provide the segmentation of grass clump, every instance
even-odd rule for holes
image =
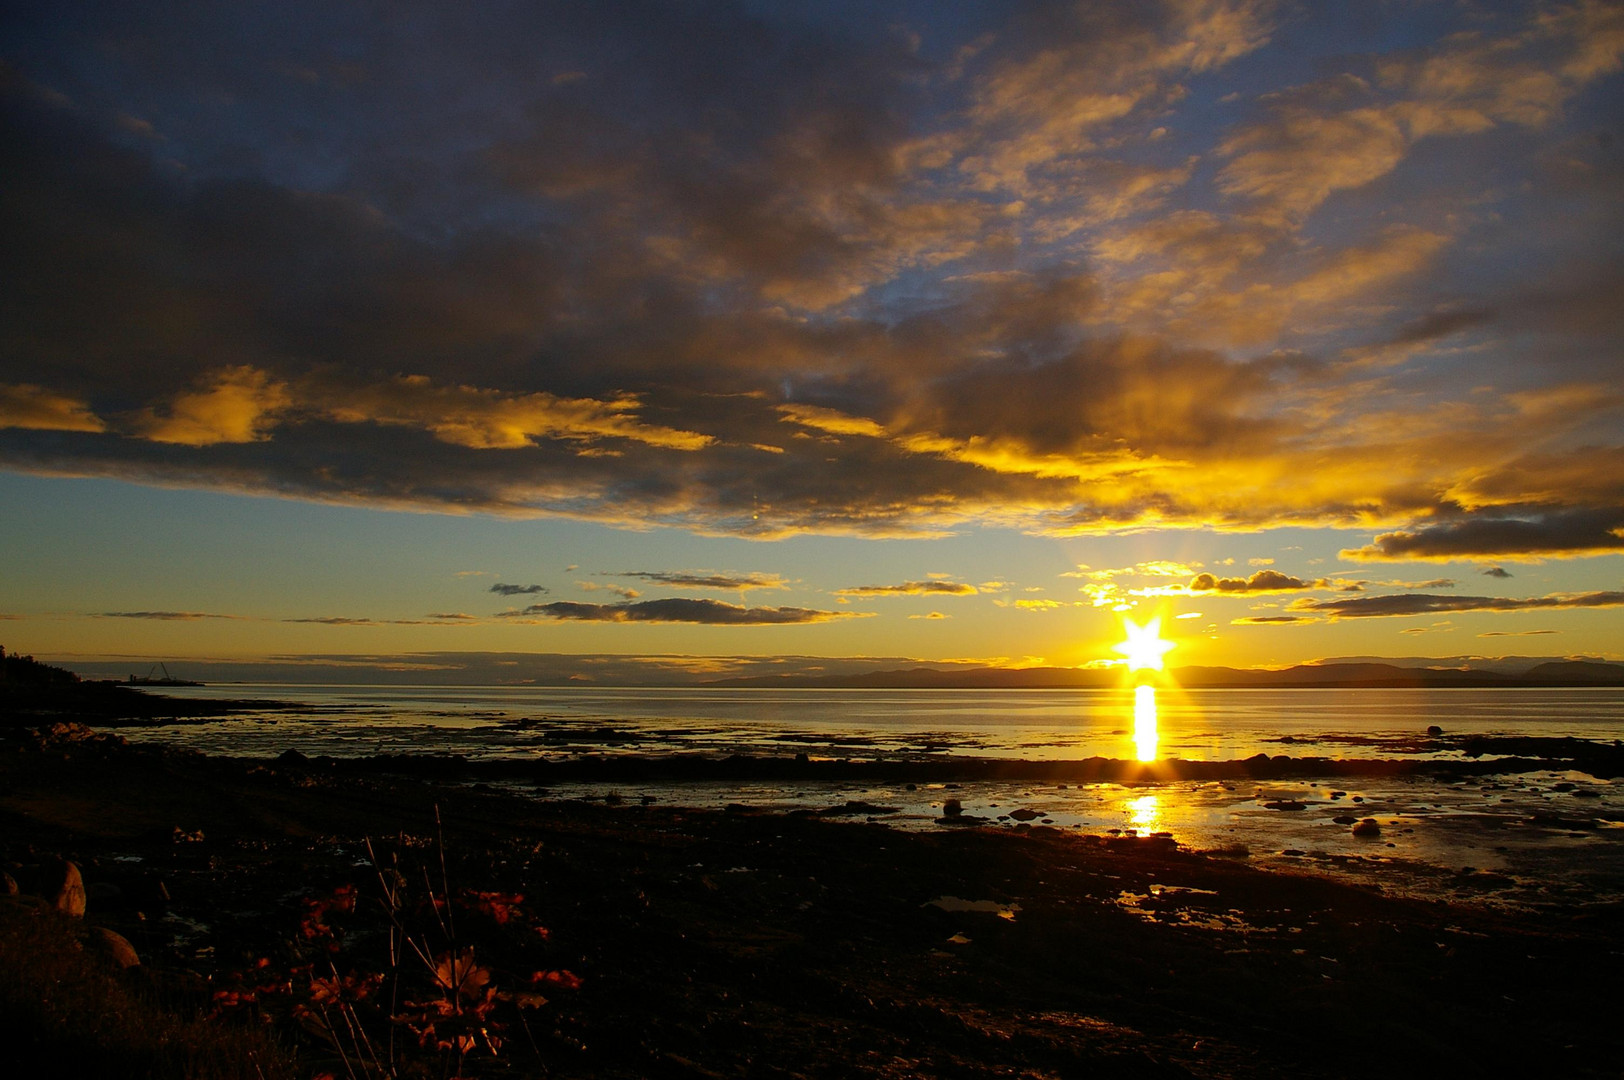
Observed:
[[[290,1057],[262,1031],[205,1020],[202,1010],[156,988],[139,968],[120,975],[102,958],[79,943],[80,922],[36,905],[13,900],[0,904],[0,1036],[14,1061],[30,1061],[29,1076],[48,1080],[53,1077],[214,1080],[292,1077],[296,1071]]]

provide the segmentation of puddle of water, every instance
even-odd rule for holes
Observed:
[[[990,900],[966,900],[949,894],[926,902],[923,906],[933,906],[949,912],[976,912],[993,914],[1002,919],[1014,921],[1016,913],[1020,911],[1019,903],[1005,904]]]

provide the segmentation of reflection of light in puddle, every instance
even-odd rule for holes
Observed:
[[[989,900],[966,900],[952,895],[944,895],[921,906],[933,906],[949,912],[979,912],[992,914],[1012,922],[1020,908],[1019,904],[1004,904]]]
[[[1147,684],[1136,686],[1134,713],[1134,738],[1138,761],[1153,761],[1156,757],[1158,738],[1155,686]]]
[[[1150,922],[1156,922],[1197,929],[1246,935],[1252,933],[1279,933],[1281,928],[1249,922],[1240,909],[1217,910],[1194,906],[1184,898],[1217,897],[1216,891],[1186,886],[1151,884],[1144,893],[1127,890],[1120,891],[1114,902],[1118,909]]]
[[[1130,825],[1142,831],[1155,832],[1160,824],[1160,805],[1159,796],[1153,793],[1143,795],[1127,801],[1124,805],[1127,811]]]

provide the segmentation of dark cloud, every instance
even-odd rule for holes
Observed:
[[[1531,630],[1514,632],[1502,631],[1491,631],[1478,634],[1479,638],[1526,636],[1538,636],[1553,635],[1560,632],[1553,630]]]
[[[1624,550],[1624,507],[1532,508],[1520,515],[1491,510],[1409,530],[1379,534],[1369,546],[1340,553],[1345,558],[1364,560],[1465,559],[1493,556],[1503,557],[1588,554]]]
[[[1309,616],[1291,615],[1271,615],[1267,616],[1245,616],[1231,620],[1231,625],[1273,625],[1311,623],[1320,622],[1318,618]]]
[[[327,625],[334,626],[375,626],[383,624],[378,620],[367,618],[330,616],[328,617],[311,617],[291,618],[280,620],[287,623]]]
[[[748,607],[707,599],[672,598],[604,605],[563,601],[530,606],[520,611],[501,613],[502,617],[544,620],[631,623],[686,623],[712,625],[781,625],[815,623],[859,616],[860,613],[845,613],[793,607]]]
[[[1460,180],[1424,169],[1431,193],[1408,216],[1451,223],[1297,234],[1321,202],[1400,174],[1419,119],[1466,121],[1428,98],[1432,60],[1462,64],[1477,129],[1554,124],[1605,65],[1568,65],[1526,124],[1500,99],[1540,80],[1484,76],[1523,39],[1403,56],[1390,85],[1347,77],[1256,99],[1260,113],[1224,135],[1177,113],[1195,75],[1207,80],[1271,40],[1269,5],[1016,4],[956,15],[915,39],[889,4],[783,15],[772,5],[398,4],[387,17],[295,0],[268,23],[226,5],[88,5],[32,19],[0,69],[0,218],[9,261],[0,293],[0,466],[15,469],[460,513],[554,515],[729,535],[942,533],[972,521],[1064,533],[1166,524],[1224,528],[1422,522],[1381,536],[1359,558],[1410,558],[1452,543],[1498,557],[1618,550],[1618,506],[1617,263],[1602,207],[1617,204],[1612,158],[1553,134],[1542,160],[1571,199],[1600,216],[1557,244],[1547,297],[1477,296],[1470,277],[1399,290],[1460,236]],[[1443,360],[1389,377],[1337,361],[1342,345],[1422,346],[1473,326],[1522,334],[1463,371]],[[1547,537],[1467,542],[1470,523],[1428,518],[1469,477],[1484,506],[1546,503]],[[1597,384],[1586,398],[1545,371],[1554,341],[1568,345],[1561,369]],[[1475,232],[1471,273],[1507,251]],[[1522,454],[1496,433],[1511,424],[1540,454]],[[1558,19],[1557,52],[1587,37]],[[1600,515],[1587,531],[1558,517]]]
[[[905,582],[900,584],[850,587],[835,590],[837,595],[859,597],[871,597],[909,595],[956,596],[975,595],[981,590],[970,584],[939,580]]]
[[[780,575],[761,573],[733,573],[628,571],[606,575],[634,578],[672,587],[699,588],[729,591],[743,591],[755,589],[784,589],[789,585]]]
[[[1577,594],[1555,594],[1541,597],[1513,598],[1474,596],[1449,596],[1430,594],[1402,594],[1327,600],[1297,599],[1290,604],[1293,610],[1322,614],[1335,618],[1411,616],[1438,613],[1477,611],[1507,612],[1512,611],[1594,608],[1624,606],[1624,591],[1597,591]]]
[[[1511,573],[1499,565],[1483,568],[1480,572],[1483,576],[1488,576],[1499,579],[1507,579],[1513,577]]]
[[[1269,569],[1262,569],[1245,578],[1217,578],[1209,573],[1198,574],[1190,583],[1189,588],[1192,592],[1241,593],[1291,591],[1326,587],[1326,581],[1310,582]]]
[[[489,592],[505,596],[510,596],[545,593],[549,591],[546,587],[539,584],[520,585],[497,583],[489,587]]]
[[[211,613],[180,611],[131,611],[129,612],[107,612],[99,613],[98,617],[111,618],[138,619],[162,621],[191,621],[213,619],[240,620],[246,616]]]
[[[456,613],[448,614],[430,614],[421,619],[378,619],[362,617],[345,617],[339,616],[287,618],[278,620],[285,623],[367,627],[378,626],[418,626],[457,625],[478,620],[472,615]]]
[[[1471,327],[1485,323],[1494,317],[1491,311],[1480,310],[1448,310],[1427,314],[1404,324],[1391,339],[1394,344],[1413,344],[1426,342],[1451,335]]]

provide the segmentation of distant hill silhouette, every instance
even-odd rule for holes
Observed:
[[[1566,685],[1620,685],[1620,674],[1624,672],[1624,665],[1587,661],[1563,661],[1540,664],[1526,672],[1524,678],[1541,683],[1560,683]]]
[[[1187,688],[1519,687],[1538,686],[1624,686],[1624,665],[1587,661],[1564,661],[1540,664],[1519,675],[1480,669],[1406,667],[1372,662],[1300,665],[1280,670],[1197,666],[1174,668],[1168,673],[1172,682]],[[1056,667],[944,669],[920,667],[832,677],[771,676],[713,680],[704,686],[753,688],[996,689],[1107,688],[1123,684],[1121,669],[1076,669]]]
[[[9,687],[45,687],[74,685],[80,683],[80,677],[72,672],[37,661],[33,657],[9,653],[0,645],[0,684]]]
[[[162,717],[202,717],[224,715],[249,707],[260,709],[291,707],[282,702],[176,698],[147,693],[136,688],[107,681],[85,681],[72,672],[0,649],[0,724],[15,725],[38,724],[59,720],[77,720],[95,723],[112,723]]]

